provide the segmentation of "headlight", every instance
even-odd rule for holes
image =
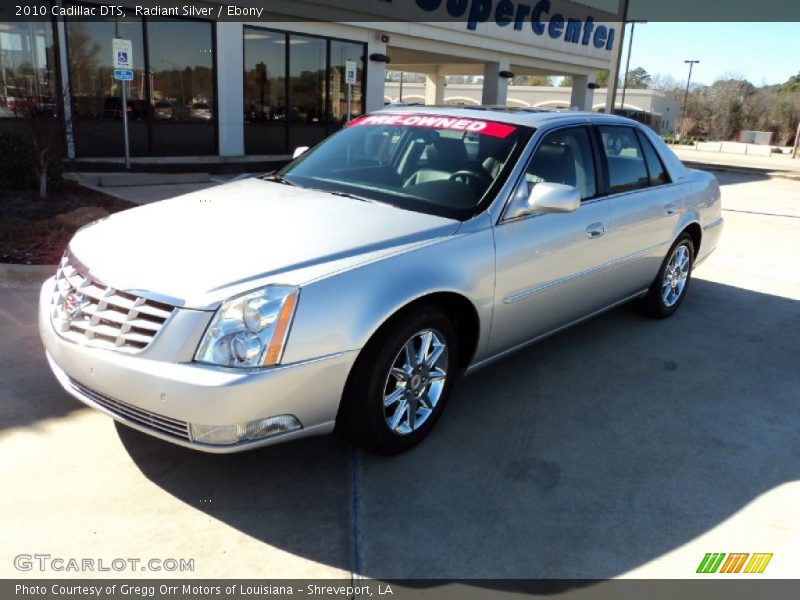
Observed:
[[[299,293],[296,287],[273,285],[227,301],[217,310],[202,339],[195,356],[196,361],[217,365],[235,367],[252,367],[276,365],[280,362]]]

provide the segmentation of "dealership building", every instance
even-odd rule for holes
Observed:
[[[510,78],[514,75],[570,75],[575,83],[565,99],[567,106],[589,111],[596,107],[594,74],[617,60],[622,34],[615,0],[560,1],[556,0],[371,0],[276,0],[269,3],[239,2],[235,5],[254,7],[249,16],[226,17],[230,3],[209,1],[179,4],[194,7],[193,11],[148,12],[123,7],[124,15],[101,15],[97,4],[61,1],[46,19],[20,21],[0,12],[0,127],[11,125],[33,104],[63,117],[68,158],[83,160],[124,156],[121,82],[115,79],[112,48],[114,38],[131,40],[133,76],[127,87],[130,154],[137,161],[181,157],[282,157],[298,146],[314,144],[341,127],[350,116],[381,108],[393,94],[386,91],[386,69],[425,74],[419,95],[428,105],[445,103],[447,75],[481,75],[483,83],[473,92],[482,104],[508,104]],[[356,63],[355,83],[347,84],[345,69],[349,60]]]
[[[676,121],[680,115],[680,106],[678,102],[661,91],[649,89],[626,89],[624,95],[618,92],[614,105],[614,113],[623,115],[646,124],[660,134],[675,134]],[[572,89],[565,87],[515,85],[508,88],[506,103],[510,107],[531,108],[572,109]],[[399,82],[392,81],[385,84],[385,103],[417,103],[424,104],[426,100],[426,86],[422,83],[404,83],[402,89]],[[482,86],[474,84],[458,84],[448,83],[444,89],[443,104],[466,105],[477,105],[481,103]],[[608,91],[605,87],[594,89],[594,100],[590,109],[595,112],[605,112]]]

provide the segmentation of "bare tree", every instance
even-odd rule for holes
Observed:
[[[696,120],[690,117],[681,117],[676,120],[676,132],[681,139],[682,139],[690,134],[694,128],[696,124]]]
[[[800,94],[779,93],[769,112],[769,117],[776,133],[776,140],[779,145],[791,145],[794,137],[796,124],[800,119]]]
[[[38,181],[39,197],[46,198],[48,190],[48,176],[54,166],[58,165],[63,158],[65,149],[65,138],[61,108],[57,97],[48,99],[38,97],[28,96],[16,105],[14,112],[19,119],[18,123],[22,134],[31,147],[32,159],[32,168]]]
[[[517,75],[510,80],[510,85],[515,86],[539,86],[552,87],[553,82],[551,77],[542,75]]]
[[[651,77],[649,84],[649,88],[663,92],[669,96],[674,92],[682,101],[682,95],[685,89],[685,84],[683,84],[671,75],[659,73]]]
[[[722,140],[734,139],[742,129],[775,132],[774,143],[778,145],[791,145],[800,116],[800,74],[779,85],[763,85],[756,87],[738,74],[724,76],[710,85],[692,84],[686,103],[681,109],[686,119],[685,123],[676,122],[676,130],[682,135],[696,135],[700,137]],[[685,82],[681,83],[668,76],[658,75],[651,80],[651,87],[660,90],[683,105]]]
[[[483,76],[471,75],[450,75],[445,77],[446,83],[455,85],[460,84],[479,84],[483,82]]]

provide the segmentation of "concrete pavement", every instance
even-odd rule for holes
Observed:
[[[741,169],[759,171],[800,180],[800,159],[792,159],[790,155],[774,154],[767,156],[760,156],[714,152],[699,150],[692,146],[669,146],[683,162],[704,164],[712,167]]]
[[[194,558],[194,577],[348,577],[354,572],[371,577],[587,577],[692,577],[705,552],[774,552],[766,577],[795,577],[800,547],[800,437],[796,432],[800,418],[797,332],[800,328],[800,182],[720,172],[727,225],[718,251],[697,270],[683,308],[670,320],[652,322],[625,306],[547,340],[479,372],[460,384],[435,431],[422,446],[393,459],[364,454],[335,436],[305,440],[231,457],[203,455],[164,443],[121,426],[76,402],[61,390],[47,369],[35,327],[36,289],[0,289],[0,473],[5,492],[0,497],[0,577],[15,577],[14,555],[39,552],[65,557]]]
[[[135,204],[146,204],[210,188],[241,178],[260,175],[264,173],[243,173],[234,175],[199,173],[132,173],[117,172],[113,173],[70,173],[67,177],[86,187]]]

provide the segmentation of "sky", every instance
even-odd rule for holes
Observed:
[[[756,86],[782,83],[800,71],[800,22],[774,23],[754,22],[695,23],[678,23],[651,22],[636,25],[630,65],[631,69],[641,66],[651,75],[667,74],[685,83],[689,67],[683,60],[701,60],[693,67],[692,82],[710,84],[725,75],[732,74],[743,76]],[[625,37],[621,68],[624,72],[628,49],[630,24]]]

